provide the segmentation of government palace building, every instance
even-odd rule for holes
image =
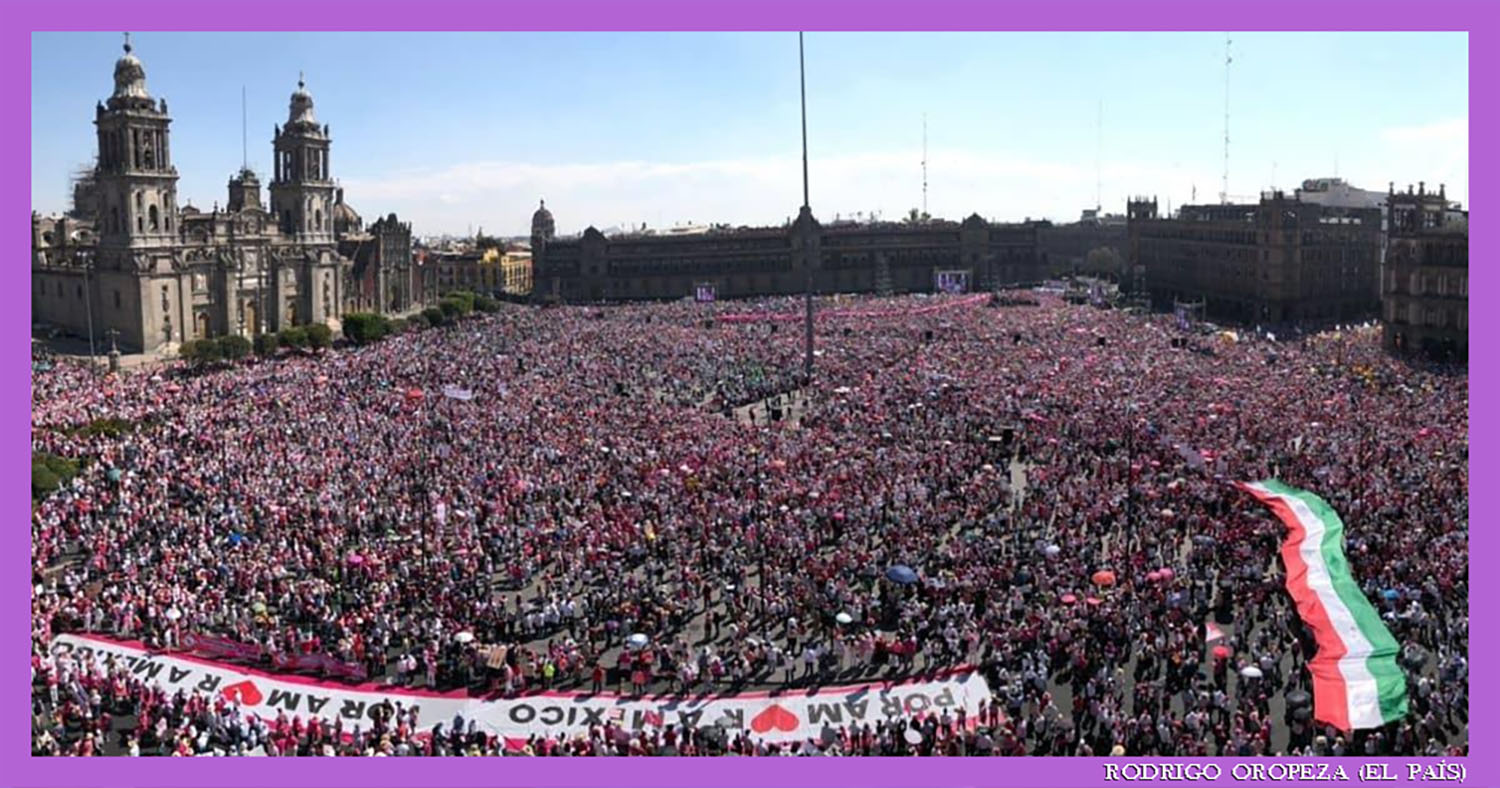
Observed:
[[[532,218],[533,300],[548,302],[590,302],[709,297],[720,299],[803,293],[809,286],[818,293],[884,293],[989,290],[1046,279],[1050,262],[1044,244],[1049,222],[992,223],[975,214],[962,222],[936,220],[915,222],[836,222],[822,226],[805,206],[797,219],[782,227],[714,227],[659,233],[629,233],[608,237],[593,227],[570,239],[555,238],[553,217],[544,204]]]

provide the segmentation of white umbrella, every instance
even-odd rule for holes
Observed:
[[[1061,548],[1055,544],[1048,544],[1043,551],[1046,556],[1051,557],[1055,557],[1060,554]]]
[[[649,637],[643,633],[637,633],[627,637],[627,643],[631,648],[636,649],[644,648],[649,642]]]
[[[472,642],[475,638],[474,633],[467,631],[462,631],[454,634],[454,639],[457,643],[464,644]]]
[[[1241,669],[1240,673],[1243,677],[1250,678],[1261,678],[1263,675],[1262,669],[1252,665]]]
[[[848,612],[841,612],[837,614],[835,618],[838,623],[845,625],[849,624],[853,622],[853,618]]]
[[[905,741],[910,744],[915,745],[922,743],[922,734],[915,729],[907,728],[904,734]]]

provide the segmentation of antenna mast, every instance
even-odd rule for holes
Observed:
[[[923,131],[922,182],[923,195],[922,206],[922,211],[925,216],[928,212],[928,205],[927,194],[928,190],[927,167],[927,124],[926,115],[924,112],[923,117]]]
[[[1232,62],[1231,49],[1232,40],[1226,32],[1225,56],[1224,129],[1224,158],[1221,194],[1221,204],[1228,204],[1229,152],[1230,139],[1229,134],[1229,104],[1230,66]]]
[[[242,83],[242,170],[248,170],[247,121],[247,111],[246,88]]]

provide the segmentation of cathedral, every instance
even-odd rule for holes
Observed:
[[[366,229],[330,175],[330,126],[317,122],[313,100],[300,77],[285,125],[274,128],[274,170],[265,202],[257,175],[245,167],[229,179],[227,204],[207,212],[178,202],[166,100],[150,96],[142,63],[126,39],[125,54],[115,63],[113,95],[96,106],[97,160],[86,188],[74,189],[86,201],[64,217],[32,216],[33,321],[88,338],[113,338],[122,352],[169,352],[182,342],[230,334],[248,337],[297,325],[320,323],[336,328],[343,313],[358,310],[401,312],[414,307],[410,225],[399,222],[393,214]]]

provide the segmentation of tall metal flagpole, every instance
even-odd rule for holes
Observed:
[[[808,250],[804,247],[802,261],[805,273],[805,338],[804,385],[811,385],[813,371],[813,346],[814,342],[812,284],[812,268]],[[803,51],[803,33],[799,31],[799,73],[801,96],[802,154],[804,196],[803,213],[810,216],[810,203],[808,193],[808,167],[805,82],[805,57]]]

